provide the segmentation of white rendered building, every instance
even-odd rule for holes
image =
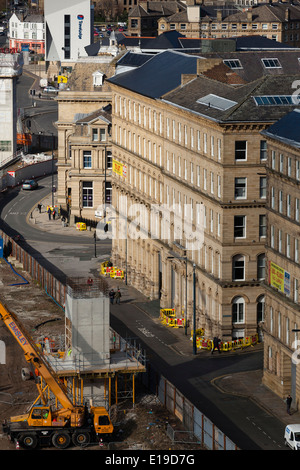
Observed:
[[[17,77],[22,74],[23,58],[22,54],[2,53],[0,55],[0,167],[14,158],[16,154],[16,134],[17,130],[16,126],[17,120],[16,83]]]
[[[88,56],[84,48],[93,42],[93,28],[94,8],[91,4],[90,0],[45,0],[44,12],[45,16],[46,42],[46,61],[74,62],[81,56]]]
[[[36,14],[28,14],[24,15],[19,13],[13,13],[9,21],[9,45],[10,49],[17,49],[17,51],[30,50],[40,54],[44,54],[45,36],[44,19],[42,15]]]

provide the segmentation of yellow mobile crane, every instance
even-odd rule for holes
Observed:
[[[15,314],[8,311],[7,307],[0,303],[0,317],[10,332],[15,338],[23,350],[25,358],[33,372],[39,393],[41,405],[32,405],[28,414],[12,417],[2,424],[3,432],[9,436],[12,441],[18,441],[21,446],[28,449],[32,449],[38,446],[54,446],[62,449],[68,447],[71,442],[78,446],[88,444],[92,440],[113,433],[113,427],[108,413],[105,407],[91,407],[74,405],[68,396],[67,389],[43,356],[36,345]],[[61,406],[56,409],[52,409],[44,392],[41,387],[39,375],[41,376]]]

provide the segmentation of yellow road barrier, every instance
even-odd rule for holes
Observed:
[[[222,340],[220,343],[220,350],[226,352],[237,349],[241,349],[246,347],[253,346],[258,343],[258,334],[253,335],[244,338],[230,341],[223,342]],[[196,344],[197,348],[202,349],[211,350],[213,346],[213,340],[204,338],[196,335]],[[191,340],[192,338],[194,336],[191,336]]]
[[[162,323],[163,324],[169,327],[178,328],[184,327],[186,323],[185,324],[186,319],[181,317],[177,319],[175,309],[160,309],[160,319]]]

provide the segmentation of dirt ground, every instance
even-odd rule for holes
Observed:
[[[188,444],[186,433],[182,433],[182,439],[186,442],[173,442],[167,434],[168,425],[177,431],[184,430],[181,422],[164,408],[156,397],[137,387],[136,402],[134,406],[131,400],[112,407],[111,416],[116,430],[110,442],[104,442],[103,445],[96,444],[88,446],[89,450],[126,450],[130,449],[145,450],[204,450],[196,443]],[[58,343],[62,340],[64,333],[64,313],[62,309],[25,273],[15,267],[13,268],[3,260],[0,260],[0,301],[16,314],[36,342],[44,336],[52,337]],[[12,416],[25,413],[37,396],[37,390],[33,380],[23,381],[21,374],[22,367],[27,367],[22,350],[0,319],[0,341],[5,342],[6,356],[4,361],[0,354],[0,422]],[[16,450],[16,445],[8,440],[0,427],[0,450]],[[15,274],[14,270],[30,282],[24,285],[24,280]]]

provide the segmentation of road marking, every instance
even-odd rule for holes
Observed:
[[[143,333],[146,337],[154,337],[155,335],[153,334],[148,330],[144,327],[138,327],[138,330]]]
[[[255,421],[253,421],[251,417],[246,417],[247,420],[252,423],[253,427],[254,426],[274,443],[277,447],[281,448],[282,447],[278,442],[271,438],[271,436],[266,433],[260,426],[256,425]]]
[[[137,326],[137,329],[147,337],[155,338],[158,341],[162,344],[167,347],[169,347],[170,346],[163,341],[157,336],[151,332],[145,327],[143,325],[141,321],[140,320],[136,320],[136,323],[139,323],[143,326]]]

